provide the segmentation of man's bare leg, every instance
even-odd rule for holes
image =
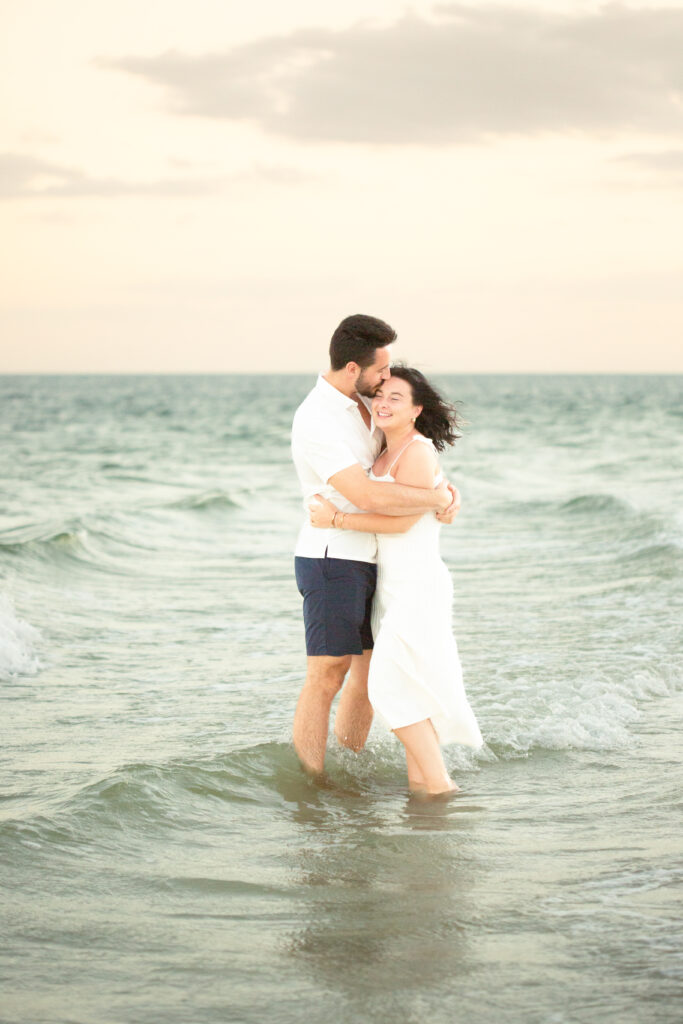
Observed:
[[[373,720],[373,710],[368,697],[368,673],[372,650],[365,650],[362,655],[352,655],[349,676],[344,686],[337,709],[335,719],[335,735],[340,744],[358,753],[363,749]]]
[[[346,674],[351,664],[352,655],[342,657],[320,656],[309,656],[307,660],[307,676],[298,701],[294,718],[293,733],[293,740],[296,752],[305,770],[316,775],[323,771],[329,723],[329,717],[332,701],[342,685]]]

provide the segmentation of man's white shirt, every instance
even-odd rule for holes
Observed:
[[[332,487],[327,480],[342,470],[359,463],[367,473],[376,459],[384,440],[382,431],[373,424],[367,428],[356,402],[332,386],[320,375],[315,386],[295,412],[292,429],[292,455],[303,493],[305,511],[314,494],[319,493],[345,512],[362,512]],[[307,517],[299,533],[295,552],[297,556],[317,558],[327,557],[375,562],[377,547],[375,534],[312,527]],[[371,400],[359,395],[366,408],[370,410]]]

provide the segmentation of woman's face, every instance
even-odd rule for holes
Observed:
[[[396,430],[407,429],[414,425],[413,420],[417,418],[422,410],[422,407],[413,403],[412,390],[408,382],[400,378],[391,376],[388,380],[383,381],[372,402],[372,413],[375,424],[382,429]]]

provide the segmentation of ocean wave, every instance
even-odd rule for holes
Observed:
[[[562,503],[560,511],[574,515],[604,515],[624,517],[629,517],[637,514],[635,509],[626,501],[608,493],[578,495]]]
[[[20,676],[35,675],[42,668],[39,654],[42,638],[39,631],[24,620],[18,617],[10,600],[6,595],[0,594],[0,681],[5,682]]]
[[[85,525],[78,520],[73,520],[68,523],[29,523],[0,532],[0,547],[9,550],[17,550],[30,545],[54,545],[64,547],[71,546],[83,541],[87,533]]]
[[[187,496],[170,503],[167,507],[179,509],[197,510],[198,511],[215,509],[236,508],[241,507],[243,503],[236,495],[220,490],[211,490]]]
[[[563,522],[568,516],[611,524],[617,519],[621,525],[635,521],[645,521],[649,518],[644,516],[626,501],[612,494],[606,493],[589,493],[576,495],[570,498],[551,498],[547,496],[527,498],[500,496],[492,503],[498,513],[503,512],[526,520],[530,515],[544,517],[546,525],[549,518],[554,520],[559,516]]]
[[[91,569],[117,573],[126,572],[120,557],[133,553],[137,559],[140,552],[149,550],[147,545],[133,539],[120,530],[114,530],[100,525],[96,527],[82,519],[76,518],[65,522],[29,523],[0,532],[0,556],[3,552],[13,556],[32,556],[42,561],[73,563]]]
[[[116,848],[121,841],[129,847],[131,836],[166,835],[177,832],[229,827],[235,816],[294,813],[305,807],[310,814],[320,809],[327,822],[352,801],[354,807],[372,806],[377,798],[388,793],[401,794],[405,789],[405,763],[398,743],[387,743],[384,738],[370,743],[360,758],[331,744],[326,775],[314,781],[303,772],[291,742],[278,741],[261,743],[213,757],[155,763],[128,763],[58,802],[24,802],[22,808],[7,806],[0,821],[0,845],[17,843],[32,848],[80,849],[90,841]]]
[[[160,763],[141,762],[124,765],[95,782],[82,787],[49,811],[33,812],[29,803],[27,816],[17,817],[8,812],[1,831],[15,830],[19,836],[34,841],[80,841],[84,833],[99,832],[104,828],[116,831],[133,826],[137,829],[154,831],[196,825],[214,817],[217,804],[268,805],[303,799],[315,791],[314,784],[302,773],[291,743],[267,742],[207,759],[185,760],[175,759]]]
[[[665,578],[677,577],[683,568],[683,548],[673,542],[666,542],[658,544],[649,545],[637,549],[621,559],[625,564],[645,568],[649,574]]]
[[[654,670],[641,670],[621,682],[604,675],[583,676],[578,670],[575,681],[550,679],[533,683],[521,677],[515,684],[505,686],[505,699],[491,700],[484,697],[474,705],[480,709],[480,722],[489,750],[502,759],[526,756],[536,750],[579,750],[602,751],[627,748],[635,742],[630,726],[640,718],[639,703],[674,693],[681,680],[666,678]]]

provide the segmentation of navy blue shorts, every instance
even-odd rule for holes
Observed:
[[[304,599],[303,606],[307,656],[339,656],[362,653],[374,646],[370,624],[372,600],[376,585],[377,569],[375,564],[361,561],[333,558],[314,558],[295,556],[295,570],[297,586]]]

